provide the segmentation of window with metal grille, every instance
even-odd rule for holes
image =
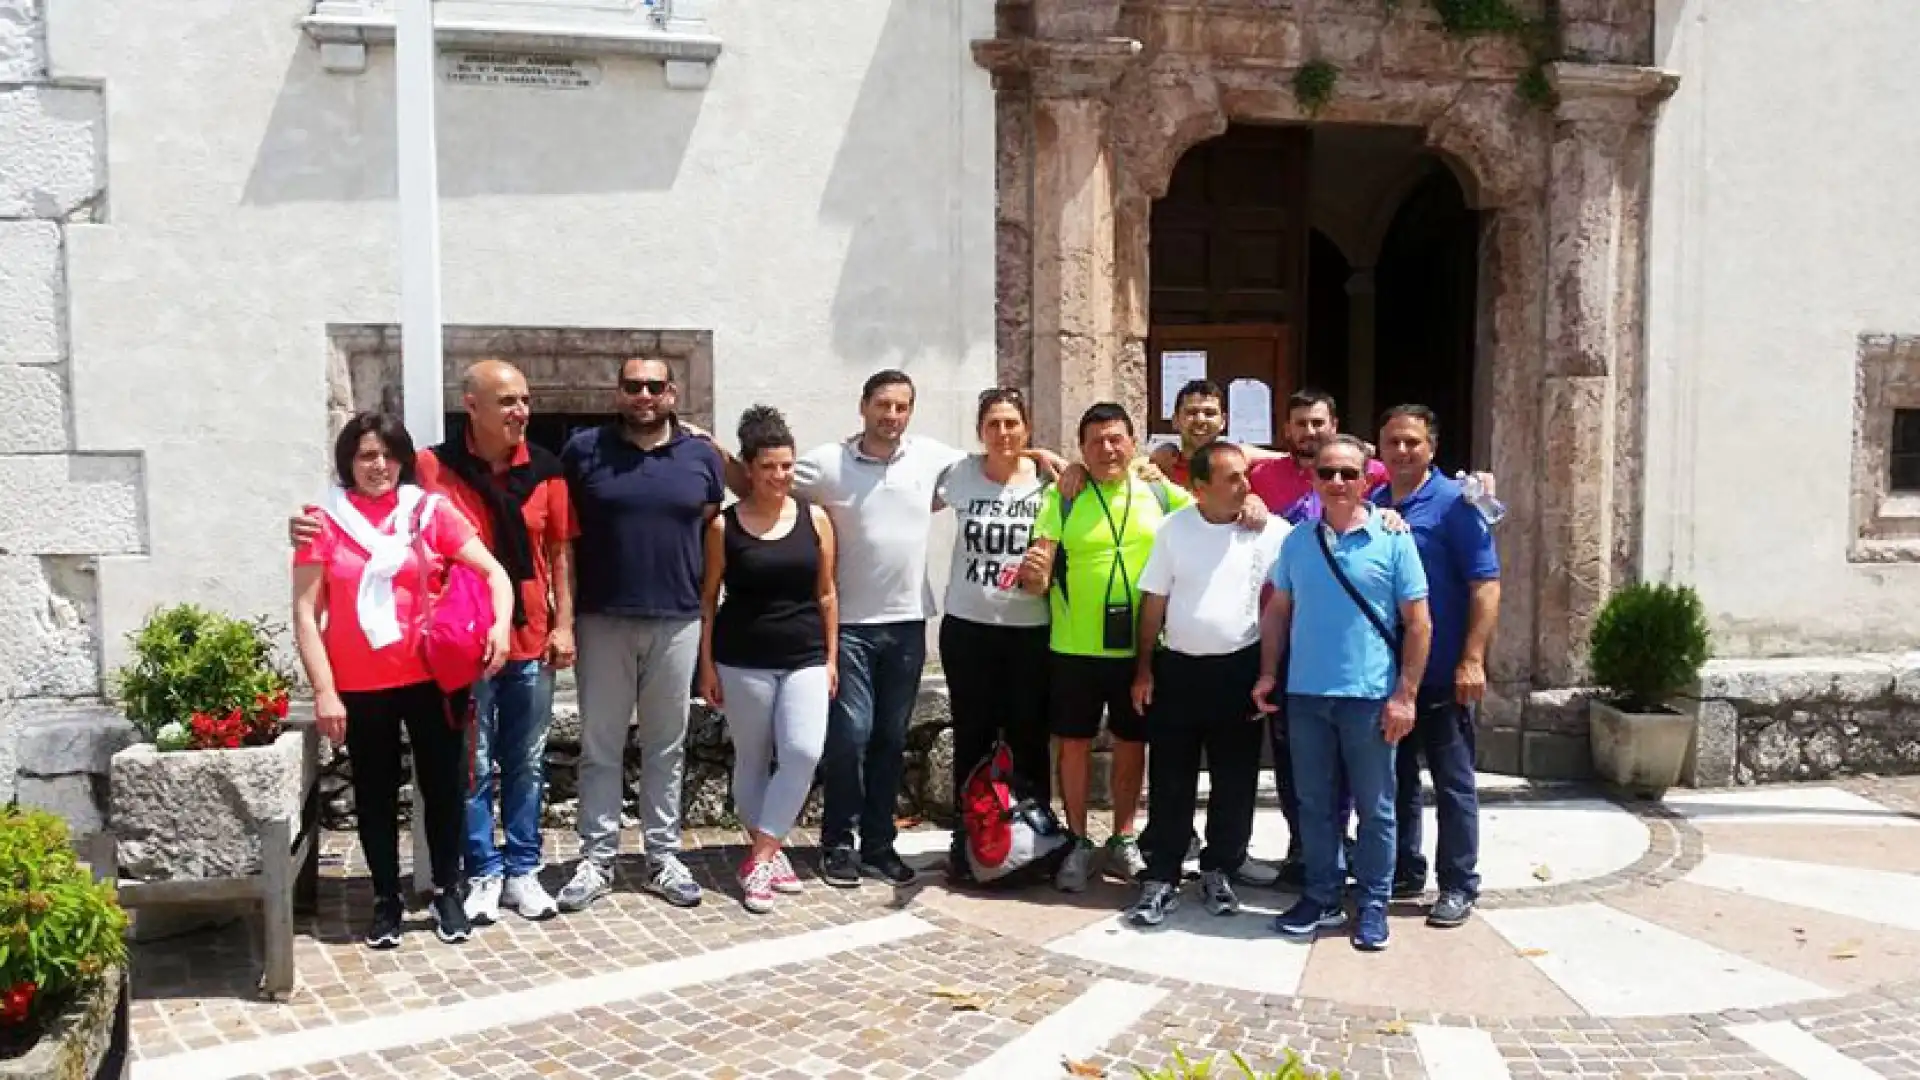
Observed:
[[[1920,408],[1894,409],[1892,436],[1889,457],[1889,490],[1902,492],[1920,493]]]

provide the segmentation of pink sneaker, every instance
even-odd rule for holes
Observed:
[[[772,912],[776,899],[773,883],[777,872],[773,860],[754,860],[750,858],[740,866],[738,873],[742,892],[743,907],[751,913],[762,914]]]
[[[804,887],[793,868],[784,850],[777,852],[771,861],[774,868],[774,872],[770,887],[777,893],[792,895],[801,893]]]

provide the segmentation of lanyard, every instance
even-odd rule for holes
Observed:
[[[1114,541],[1115,551],[1106,587],[1104,599],[1110,601],[1113,581],[1117,574],[1123,586],[1123,591],[1130,604],[1132,597],[1132,586],[1124,568],[1124,555],[1123,534],[1130,517],[1133,491],[1131,477],[1126,479],[1127,499],[1119,525],[1115,525],[1107,502],[1098,483],[1092,483],[1092,490],[1099,504]]]

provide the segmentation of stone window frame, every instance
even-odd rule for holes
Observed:
[[[461,373],[476,360],[494,358],[514,363],[527,376],[535,413],[612,413],[612,390],[621,362],[636,356],[666,360],[672,370],[678,390],[677,415],[707,430],[713,430],[714,386],[713,332],[708,329],[670,328],[603,328],[449,325],[443,329],[444,410],[458,413],[462,408]],[[330,433],[338,431],[355,411],[377,408],[405,415],[400,369],[401,329],[397,324],[333,324],[328,326],[327,404]]]
[[[1920,562],[1920,492],[1891,490],[1891,447],[1896,410],[1920,409],[1920,334],[1864,334],[1860,336],[1854,399],[1854,435],[1849,562],[1863,563]]]

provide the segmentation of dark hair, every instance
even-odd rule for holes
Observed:
[[[341,429],[334,446],[334,460],[337,476],[342,486],[350,490],[355,487],[353,463],[363,436],[371,434],[379,439],[387,451],[400,465],[399,484],[411,484],[415,482],[416,451],[412,438],[399,418],[384,412],[360,412],[352,416]]]
[[[1294,409],[1325,405],[1331,416],[1337,419],[1338,415],[1336,403],[1334,397],[1326,391],[1310,387],[1303,387],[1290,395],[1287,401],[1286,411],[1289,416]]]
[[[1319,448],[1315,456],[1316,463],[1329,449],[1336,447],[1346,447],[1355,450],[1361,457],[1364,471],[1365,463],[1369,458],[1368,447],[1365,441],[1353,435],[1346,433],[1337,433],[1326,440]]]
[[[651,363],[659,363],[666,372],[666,378],[669,383],[676,383],[673,365],[670,360],[662,356],[633,355],[622,358],[616,373],[616,381],[624,377],[624,373],[627,366],[636,362],[644,364]]]
[[[794,448],[796,443],[783,415],[774,407],[755,404],[744,411],[739,422],[737,432],[741,447],[741,460],[751,463],[764,450],[776,448]]]
[[[871,400],[875,393],[889,386],[904,385],[909,389],[911,402],[917,395],[913,382],[905,372],[897,369],[885,369],[870,375],[863,385],[861,400],[863,404]]]
[[[1135,431],[1131,417],[1121,405],[1110,402],[1101,402],[1090,407],[1085,411],[1080,419],[1077,431],[1079,441],[1084,442],[1087,430],[1091,427],[1118,421],[1124,424],[1126,432],[1130,437],[1134,435]]]
[[[1213,468],[1216,455],[1222,452],[1230,452],[1243,455],[1244,451],[1236,444],[1228,440],[1216,438],[1203,445],[1194,452],[1189,463],[1190,478],[1197,483],[1211,482],[1213,475]]]
[[[1016,409],[1023,423],[1030,425],[1030,416],[1023,394],[1017,388],[996,386],[982,391],[979,396],[976,419],[976,433],[983,424],[989,410],[997,405],[1008,405]]]
[[[1188,381],[1179,390],[1173,403],[1173,409],[1176,415],[1188,397],[1208,397],[1216,399],[1224,405],[1226,398],[1220,386],[1211,380],[1202,378]]]
[[[1392,419],[1407,418],[1420,420],[1425,424],[1429,443],[1437,447],[1439,431],[1438,419],[1434,410],[1427,406],[1419,404],[1401,404],[1386,410],[1381,416],[1379,425],[1382,430]]]

